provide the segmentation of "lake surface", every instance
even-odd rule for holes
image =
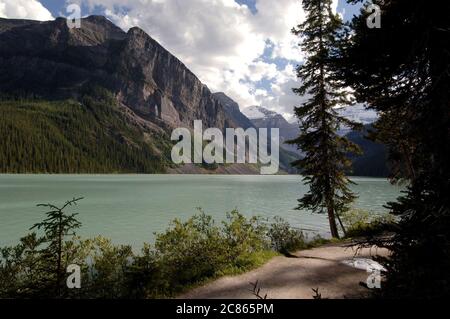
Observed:
[[[69,208],[69,212],[79,213],[78,219],[84,224],[78,233],[83,236],[102,235],[112,239],[114,243],[130,244],[139,248],[143,242],[152,242],[154,238],[153,233],[165,230],[172,219],[179,218],[184,220],[198,212],[198,206],[217,220],[223,220],[228,212],[236,208],[245,215],[259,215],[265,217],[281,216],[290,222],[293,226],[326,236],[329,235],[326,216],[294,210],[298,200],[308,189],[302,184],[300,176],[180,175],[0,175],[0,246],[16,244],[19,238],[26,234],[32,225],[42,220],[46,209],[35,206],[40,203],[53,203],[59,205],[74,197],[84,197],[77,207]],[[396,198],[400,193],[400,188],[390,185],[386,179],[366,178],[352,178],[357,184],[351,188],[360,196],[354,206],[376,212],[384,212],[383,204]]]

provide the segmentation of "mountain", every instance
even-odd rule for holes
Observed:
[[[103,16],[91,16],[81,20],[81,28],[68,28],[66,19],[62,18],[45,22],[22,20],[0,19],[0,111],[2,115],[0,131],[9,138],[0,142],[0,164],[3,172],[126,172],[147,173],[165,171],[180,173],[205,172],[203,165],[173,166],[170,161],[170,131],[176,127],[193,127],[193,120],[202,120],[204,127],[215,127],[220,128],[253,127],[252,122],[241,113],[237,104],[223,93],[212,93],[184,64],[142,30],[136,27],[124,32]],[[255,165],[235,164],[221,168],[206,166],[206,173],[254,173],[259,170]],[[281,167],[289,168],[291,157],[281,152]]]
[[[170,133],[172,128],[181,126],[191,128],[194,120],[201,119],[205,127],[232,128],[240,127],[244,128],[255,127],[279,128],[282,142],[298,136],[298,125],[289,123],[279,114],[260,107],[250,107],[241,112],[238,104],[222,92],[213,94],[184,64],[142,30],[136,27],[124,32],[103,16],[91,16],[81,20],[81,28],[69,29],[64,18],[44,22],[25,20],[0,19],[0,134],[5,137],[0,142],[0,166],[2,172],[76,173],[117,172],[149,173],[169,171],[174,172],[188,172],[251,173],[258,172],[257,167],[239,164],[215,168],[192,165],[185,167],[173,166],[170,160]],[[280,167],[287,171],[291,171],[289,163],[298,157],[299,151],[293,146],[284,145],[280,152]]]
[[[368,125],[375,122],[378,118],[378,114],[374,110],[368,109],[362,104],[356,104],[354,105],[337,109],[338,114],[346,118],[355,122],[360,123],[364,125]],[[339,130],[339,135],[343,136],[351,132],[351,128],[344,127]]]
[[[19,92],[53,99],[60,98],[76,97],[79,88],[89,86],[100,85],[113,93],[119,103],[130,109],[139,117],[162,126],[173,127],[185,126],[192,127],[194,119],[202,119],[206,127],[233,127],[234,123],[225,113],[222,105],[213,96],[209,89],[180,61],[137,26],[125,32],[104,17],[100,16],[91,16],[81,20],[81,28],[68,28],[66,20],[62,18],[46,22],[0,19],[0,91],[5,92]]]
[[[363,152],[361,156],[351,156],[352,164],[352,176],[358,176],[383,177],[388,177],[390,173],[390,169],[388,163],[386,146],[372,141],[367,138],[368,132],[373,130],[373,126],[369,124],[364,126],[363,131],[352,131],[345,136],[351,141],[360,146]]]
[[[299,128],[298,124],[290,123],[280,114],[269,110],[260,106],[251,106],[246,108],[242,111],[251,121],[255,127],[260,128],[279,128],[280,139],[281,147],[288,151],[293,153],[300,154],[300,152],[296,146],[286,144],[283,142],[293,139],[298,136],[299,132]]]
[[[222,92],[218,92],[213,94],[214,98],[220,102],[224,108],[226,113],[233,123],[236,124],[236,127],[240,127],[246,129],[254,126],[250,119],[241,112],[238,103],[233,100],[224,93]]]
[[[365,125],[373,123],[378,119],[378,116],[375,110],[368,109],[362,104],[356,104],[347,107],[343,107],[338,109],[338,113],[342,116],[343,116],[353,121],[364,124]]]
[[[1,168],[3,172],[135,172],[150,173],[175,169],[170,162],[170,132],[173,127],[185,127],[192,128],[194,120],[202,120],[205,127],[238,127],[242,120],[237,112],[223,105],[210,91],[185,65],[137,26],[126,33],[103,16],[91,16],[81,20],[81,28],[69,29],[64,18],[43,22],[27,20],[0,19],[0,110],[2,117],[0,130],[8,137],[0,145]],[[255,167],[239,167],[238,172],[254,173]]]
[[[235,101],[222,92],[212,94],[223,105],[225,112],[231,120],[232,122],[237,124],[237,126],[245,129],[253,127],[254,128],[267,127],[265,126],[258,126],[251,120],[242,112],[240,110],[239,104]],[[281,145],[279,156],[279,160],[280,168],[284,171],[291,173],[295,173],[296,169],[291,166],[291,163],[298,158],[298,155],[292,152],[287,145]],[[284,138],[280,136],[280,141]]]
[[[364,129],[361,131],[341,130],[341,134],[346,136],[349,140],[360,146],[363,151],[363,155],[359,156],[351,156],[352,164],[352,171],[351,175],[358,176],[387,177],[390,171],[387,161],[387,154],[385,145],[374,142],[366,138],[369,131],[373,130],[371,123],[377,119],[376,113],[367,110],[361,106],[357,106],[344,109],[340,109],[339,113],[348,118],[364,124]],[[280,139],[284,141],[295,138],[299,133],[299,129],[298,124],[288,123],[282,115],[259,106],[251,106],[242,111],[251,121],[257,127],[280,128]],[[291,151],[296,151],[297,155],[302,153],[293,146],[284,144],[284,148]]]
[[[123,108],[119,107],[114,97],[107,91],[96,88],[83,94],[78,101],[72,100],[59,100],[51,101],[39,99],[0,99],[0,133],[3,138],[0,141],[0,173],[154,173],[163,172],[171,166],[170,155],[171,144],[168,140],[168,136],[161,130],[157,130],[144,121],[138,122]]]

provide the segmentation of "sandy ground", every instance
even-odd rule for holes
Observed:
[[[369,291],[358,283],[367,281],[369,274],[366,270],[358,269],[345,264],[360,260],[360,258],[371,258],[376,255],[387,256],[388,250],[375,248],[358,250],[351,247],[340,245],[333,245],[297,252],[291,257],[275,257],[262,267],[241,275],[223,277],[202,287],[196,288],[180,296],[179,298],[192,299],[204,298],[209,299],[221,299],[225,298],[236,299],[255,298],[251,291],[252,287],[250,283],[259,282],[262,296],[267,294],[267,298],[272,299],[284,298],[289,299],[311,299],[314,294],[311,288],[318,288],[323,298],[361,298]]]

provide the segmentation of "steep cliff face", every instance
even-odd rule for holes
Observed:
[[[115,63],[114,75],[118,81],[116,89],[121,100],[132,108],[140,115],[167,123],[171,126],[193,125],[193,120],[200,119],[204,121],[205,126],[223,128],[226,124],[226,117],[222,105],[214,99],[209,89],[183,64],[143,31],[138,28],[131,28],[128,33]]]
[[[236,127],[240,127],[246,129],[254,126],[252,122],[241,112],[238,103],[232,99],[222,92],[218,92],[213,94],[214,98],[218,100],[222,105],[229,118],[231,119]]]
[[[3,93],[16,92],[33,94],[52,98],[76,95],[78,90],[84,86],[100,85],[112,91],[120,102],[142,118],[166,127],[184,126],[191,127],[194,120],[203,120],[206,127],[231,127],[235,125],[219,101],[215,99],[210,91],[185,65],[139,28],[132,28],[126,33],[102,16],[91,16],[81,20],[81,28],[69,29],[65,19],[59,18],[54,21],[44,22],[0,19],[0,89]]]

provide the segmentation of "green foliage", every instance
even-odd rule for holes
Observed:
[[[14,247],[5,247],[0,250],[0,297],[5,298],[27,298],[39,295],[42,297],[48,296],[48,291],[50,287],[46,270],[47,263],[45,258],[42,258],[40,247],[43,242],[43,238],[38,238],[35,233],[20,239],[20,243]]]
[[[328,244],[337,244],[342,242],[342,239],[335,238],[327,239],[319,235],[315,235],[311,240],[308,240],[307,245],[308,248],[313,248],[322,246]]]
[[[217,269],[221,269],[227,263],[226,249],[225,242],[221,235],[220,230],[214,223],[211,217],[202,214],[191,218],[186,222],[175,220],[170,227],[165,233],[157,235],[156,239],[155,246],[164,268],[165,276],[171,280],[171,290],[176,291],[184,286],[192,284],[205,278],[214,276]]]
[[[390,226],[395,222],[395,218],[391,215],[386,213],[384,214],[379,214],[359,209],[352,209],[342,213],[341,216],[342,221],[346,229],[346,237],[350,238],[355,237],[368,236],[379,235],[385,231],[387,231],[391,228]]]
[[[297,250],[307,248],[306,240],[305,236],[301,230],[294,229],[290,226],[288,222],[279,217],[275,217],[275,221],[270,227],[268,231],[268,235],[271,241],[273,248],[277,251],[284,254]]]
[[[82,225],[75,218],[76,214],[66,214],[65,209],[81,199],[74,199],[67,202],[61,207],[49,204],[39,206],[46,207],[50,209],[46,214],[47,218],[42,222],[35,225],[31,229],[44,230],[41,238],[36,233],[32,233],[21,239],[20,244],[14,247],[2,248],[0,253],[0,271],[2,282],[0,289],[0,296],[15,297],[44,297],[59,298],[67,295],[67,290],[63,289],[64,285],[64,276],[66,267],[74,260],[80,261],[80,256],[84,251],[81,245],[76,246],[74,239],[68,240],[69,236],[75,236],[75,230]]]
[[[276,218],[274,225],[268,225],[256,217],[247,218],[237,211],[228,212],[226,220],[218,224],[209,216],[202,212],[186,221],[174,220],[165,232],[157,234],[154,246],[145,243],[140,253],[133,252],[130,246],[115,245],[108,239],[101,237],[90,239],[83,239],[75,235],[74,230],[81,226],[73,214],[68,214],[64,211],[79,200],[75,199],[60,207],[49,204],[44,206],[50,208],[45,220],[33,227],[43,233],[41,238],[35,232],[23,238],[16,247],[8,247],[0,249],[0,298],[157,298],[174,296],[186,289],[222,275],[237,274],[262,265],[278,253],[273,248],[285,251],[308,247],[301,232],[291,229],[282,219]],[[78,264],[81,269],[81,289],[67,289],[65,285],[67,265]]]
[[[115,298],[127,296],[126,285],[125,285],[128,267],[132,262],[134,255],[130,246],[125,245],[113,245],[110,240],[102,237],[98,237],[89,242],[90,246],[88,260],[91,264],[89,268],[89,275],[88,284],[89,296],[93,298]]]
[[[223,232],[227,247],[228,247],[228,260],[237,260],[238,263],[241,262],[245,265],[245,257],[254,252],[264,250],[269,248],[269,244],[266,238],[267,227],[262,222],[260,218],[256,217],[247,218],[241,214],[236,209],[230,213],[227,213],[227,220],[223,222]]]
[[[3,137],[0,141],[0,173],[6,173],[150,173],[163,172],[169,164],[170,144],[164,136],[133,124],[111,95],[105,89],[94,88],[80,96],[79,100],[50,101],[19,99],[0,99],[0,133]]]
[[[236,211],[227,214],[227,220],[220,226],[216,225],[212,218],[202,213],[193,217],[184,223],[176,219],[165,233],[156,236],[155,248],[163,266],[165,278],[171,278],[170,291],[174,292],[188,286],[223,273],[243,271],[261,263],[255,255],[265,251],[269,247],[265,234],[265,227],[260,223],[259,219],[255,217],[248,219]]]
[[[294,162],[294,166],[299,168],[304,176],[304,183],[310,186],[310,191],[299,200],[299,209],[310,209],[319,213],[327,211],[332,236],[338,238],[339,234],[336,224],[336,219],[339,213],[346,210],[348,205],[356,198],[347,185],[352,182],[345,175],[352,165],[347,154],[360,152],[358,146],[347,139],[338,135],[336,131],[344,125],[354,129],[358,128],[357,124],[339,115],[334,107],[341,105],[350,105],[351,101],[343,83],[335,77],[335,66],[334,61],[339,44],[340,32],[342,25],[340,17],[332,12],[331,6],[332,0],[303,0],[303,8],[306,13],[305,22],[293,29],[293,33],[302,38],[301,48],[307,55],[307,60],[297,68],[297,76],[302,82],[302,86],[293,90],[300,96],[308,95],[309,99],[300,106],[295,108],[295,113],[300,122],[300,136],[288,143],[297,145],[304,153],[304,157]]]
[[[55,295],[60,296],[63,283],[63,278],[65,270],[63,258],[64,251],[65,239],[68,236],[75,236],[75,230],[81,226],[81,223],[74,217],[78,214],[66,214],[65,209],[70,206],[74,205],[83,198],[74,199],[66,202],[62,207],[58,207],[52,204],[40,204],[38,206],[50,209],[46,214],[47,218],[40,223],[34,225],[31,229],[44,230],[44,235],[42,241],[41,241],[44,247],[40,252],[45,259],[46,263],[52,270],[52,274],[54,274],[54,281]]]
[[[126,280],[124,284],[124,288],[127,293],[127,298],[139,299],[140,298],[163,298],[169,296],[169,291],[173,291],[171,280],[166,277],[168,272],[164,269],[163,264],[158,252],[153,249],[149,244],[145,243],[141,251],[141,254],[135,254],[132,263],[126,268]]]

